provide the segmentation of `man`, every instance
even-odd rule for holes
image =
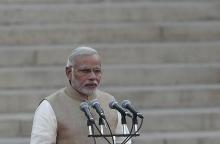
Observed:
[[[31,144],[90,144],[94,143],[92,138],[88,138],[88,130],[86,117],[79,107],[82,102],[89,102],[94,99],[97,99],[100,103],[104,111],[113,133],[122,133],[122,126],[120,120],[120,115],[115,111],[110,109],[108,105],[110,101],[114,100],[114,97],[109,94],[99,90],[96,88],[99,86],[102,74],[101,63],[100,57],[96,50],[88,47],[79,47],[74,49],[68,59],[66,67],[66,74],[68,81],[66,87],[45,98],[40,104],[35,113],[32,130],[31,139]],[[96,140],[97,144],[104,144],[108,142],[103,138],[97,138]],[[97,123],[99,118],[98,114],[92,109],[92,114]],[[105,130],[106,134],[110,132]],[[118,141],[123,141],[118,139]]]

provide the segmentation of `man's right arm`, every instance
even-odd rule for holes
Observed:
[[[57,126],[57,122],[54,111],[53,110],[51,106],[47,100],[44,100],[39,106],[36,111],[35,114],[33,122],[30,144],[55,144],[56,142],[56,138],[57,132],[56,134]]]

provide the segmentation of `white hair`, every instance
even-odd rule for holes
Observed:
[[[66,67],[73,66],[74,66],[74,65],[75,61],[74,63],[76,57],[78,56],[85,55],[92,55],[97,54],[98,56],[98,52],[94,49],[90,47],[86,47],[82,46],[83,47],[77,47],[77,48],[72,50],[72,52],[69,56],[67,62]]]

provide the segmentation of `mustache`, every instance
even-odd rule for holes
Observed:
[[[93,82],[89,81],[91,82],[86,82],[85,85],[88,85],[86,84],[91,85],[98,85],[98,82],[96,81],[91,81]]]
[[[84,85],[84,86],[93,85],[98,86],[99,85],[97,81],[88,81],[90,82],[86,82]]]

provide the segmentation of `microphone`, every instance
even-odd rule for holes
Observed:
[[[85,114],[85,115],[90,122],[94,123],[94,120],[91,114],[88,103],[87,102],[83,102],[80,104],[80,108]]]
[[[121,114],[122,115],[124,116],[127,115],[130,117],[132,117],[131,114],[122,107],[119,105],[117,101],[114,100],[109,103],[109,107],[112,109],[114,109],[118,110]]]
[[[134,114],[132,115],[135,115],[143,119],[144,118],[142,114],[136,111],[135,108],[134,108],[129,100],[123,100],[121,104],[122,107],[127,109],[132,113]]]
[[[100,104],[97,99],[95,99],[91,101],[91,105],[96,111],[99,115],[100,117],[105,119],[105,117],[103,109],[102,109]]]

